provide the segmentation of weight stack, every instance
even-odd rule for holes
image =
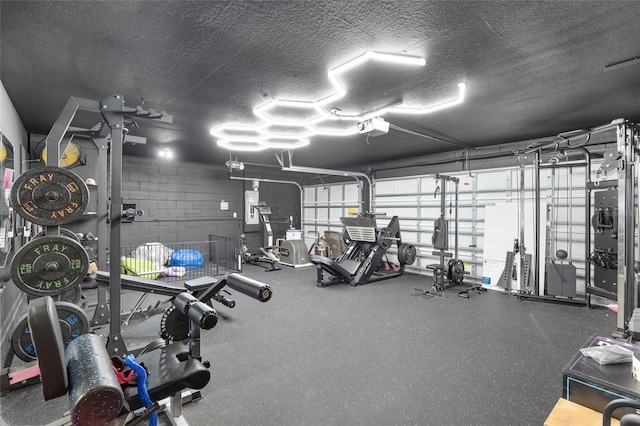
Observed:
[[[572,264],[547,263],[545,268],[546,294],[550,296],[577,297],[576,271],[576,267]]]

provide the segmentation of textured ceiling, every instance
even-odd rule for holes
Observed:
[[[147,145],[125,146],[125,154],[154,155],[159,146],[171,146],[181,159],[222,164],[229,158],[229,151],[217,147],[209,129],[225,122],[258,122],[252,110],[269,99],[320,99],[332,93],[327,71],[365,52],[372,51],[413,55],[427,58],[419,73],[389,75],[369,67],[348,76],[347,82],[359,96],[341,101],[343,106],[357,109],[354,103],[372,105],[401,101],[427,104],[455,97],[458,82],[466,82],[466,99],[462,105],[425,115],[409,116],[390,114],[384,116],[393,125],[471,147],[477,147],[550,136],[569,130],[596,126],[620,117],[640,122],[640,62],[604,72],[605,66],[640,56],[640,9],[635,2],[359,1],[100,1],[0,1],[0,77],[29,133],[47,134],[70,95],[99,100],[113,93],[123,94],[128,106],[140,105],[166,111],[174,117],[173,125],[142,122],[131,133],[147,137]],[[426,155],[460,147],[392,129],[388,134],[370,139],[358,134],[350,137],[312,136],[310,145],[294,151],[294,165],[333,168],[359,167],[377,162]],[[259,153],[233,153],[234,157],[247,162],[277,164],[272,150]]]

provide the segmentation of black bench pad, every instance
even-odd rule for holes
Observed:
[[[185,389],[202,389],[210,381],[210,372],[199,360],[189,357],[189,349],[184,343],[175,342],[166,347],[142,354],[136,358],[136,362],[144,365],[149,373],[147,387],[151,400],[156,401],[169,397]],[[137,387],[132,386],[125,388],[125,397],[131,410],[136,410],[143,407],[138,396]]]

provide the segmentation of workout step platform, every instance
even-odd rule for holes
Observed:
[[[122,288],[128,290],[157,294],[167,296],[175,296],[189,289],[194,292],[205,290],[216,281],[211,277],[202,277],[184,282],[179,281],[175,282],[166,282],[128,275],[122,275],[121,280]],[[108,285],[110,282],[110,276],[109,272],[103,271],[96,271],[96,276],[95,278],[99,285]],[[190,285],[187,287],[186,283]]]

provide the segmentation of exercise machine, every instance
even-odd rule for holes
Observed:
[[[270,207],[261,201],[258,205],[252,206],[253,211],[257,212],[261,226],[262,240],[263,246],[259,248],[260,253],[251,252],[245,244],[245,236],[241,234],[240,238],[241,252],[243,263],[252,264],[263,267],[268,272],[282,270],[279,266],[279,259],[273,251],[274,247],[274,237],[273,230],[271,226],[270,216],[272,212]]]
[[[246,235],[242,234],[240,236],[240,249],[241,263],[246,264],[253,264],[264,268],[268,272],[282,270],[279,266],[279,259],[272,252],[268,251],[261,247],[260,250],[260,254],[251,252],[248,248],[245,242]]]
[[[329,246],[325,238],[321,237],[319,232],[315,231],[310,231],[306,234],[314,235],[315,239],[313,243],[309,249],[308,254],[311,255],[313,254],[328,257],[330,257]]]
[[[278,258],[280,264],[295,268],[311,266],[312,264],[309,259],[309,255],[307,247],[303,240],[297,239],[287,239],[282,241],[278,247]]]
[[[201,397],[198,391],[207,385],[211,377],[209,361],[202,361],[200,350],[200,331],[216,327],[218,315],[209,302],[214,300],[232,308],[236,303],[219,293],[225,285],[262,302],[269,301],[273,292],[268,285],[238,274],[229,274],[218,280],[207,276],[183,284],[186,290],[177,294],[162,319],[160,330],[162,341],[152,343],[140,351],[121,354],[110,354],[102,337],[94,334],[84,334],[75,339],[65,348],[55,305],[51,296],[31,300],[28,310],[28,319],[35,350],[45,356],[38,357],[38,365],[43,386],[43,396],[45,401],[69,394],[70,414],[64,421],[71,421],[75,424],[118,424],[135,425],[148,418],[157,423],[157,413],[164,412],[172,425],[187,425],[182,413],[182,404]],[[131,385],[134,372],[136,376],[136,385]]]
[[[433,271],[433,282],[431,290],[414,289],[416,293],[432,297],[439,294],[439,292],[453,286],[461,285],[464,279],[464,275],[469,273],[464,269],[464,262],[458,259],[458,190],[459,178],[436,174],[435,179],[440,181],[434,193],[436,199],[440,193],[440,217],[434,221],[434,230],[432,236],[432,244],[435,250],[432,254],[438,256],[439,263],[427,265],[427,269]],[[471,290],[480,293],[487,290],[479,284],[473,284],[457,294],[461,297],[469,298]],[[448,252],[450,236],[449,229],[449,223],[452,213],[454,224],[454,253]],[[449,197],[449,204],[447,213],[447,197]],[[447,186],[454,187],[449,192]],[[450,200],[453,195],[453,202]]]
[[[398,217],[394,216],[386,227],[377,229],[375,214],[363,213],[353,217],[344,217],[340,218],[351,240],[344,253],[334,260],[326,256],[311,254],[311,262],[317,266],[317,282],[318,288],[343,282],[354,286],[397,277],[403,274],[405,266],[414,263],[416,256],[416,251],[413,245],[402,243]],[[387,251],[395,243],[398,255],[399,266],[389,262],[386,258]],[[329,275],[325,280],[325,272]]]
[[[580,306],[587,305],[587,296],[578,294],[577,279],[578,273],[573,260],[573,207],[575,195],[573,188],[573,172],[575,168],[584,169],[585,202],[578,202],[585,207],[585,217],[588,217],[591,206],[591,200],[588,191],[590,186],[588,181],[591,167],[591,155],[585,147],[568,145],[560,149],[554,144],[552,151],[543,151],[544,146],[536,149],[534,163],[535,206],[533,214],[535,230],[541,230],[541,223],[546,223],[546,233],[536,232],[533,257],[530,250],[520,250],[520,274],[521,278],[517,296],[520,300],[531,300]],[[541,193],[541,174],[543,170],[549,170],[550,186],[546,196],[546,217],[542,217],[541,201],[543,197]],[[614,291],[616,274],[603,268],[598,273],[602,285],[608,287]],[[598,253],[592,258],[589,252],[591,237],[588,228],[585,234],[585,259],[599,262],[601,258]],[[520,200],[525,199],[524,176],[524,158],[520,162],[521,173],[520,182]],[[606,206],[616,205],[616,195],[609,199],[609,193],[601,200]],[[607,242],[606,247],[615,247],[615,239],[608,234],[602,240]],[[584,270],[585,282],[589,281],[591,268],[588,263]],[[566,176],[565,196],[561,197],[563,192],[560,184],[562,175]],[[544,271],[540,273],[539,260],[544,257]],[[602,210],[606,215],[607,223],[611,216],[612,210]],[[524,220],[522,220],[521,235],[521,245],[524,237]],[[525,214],[524,202],[521,200],[521,216]],[[559,240],[566,245],[566,250],[558,247]],[[541,235],[545,235],[546,247],[541,242]],[[595,230],[603,231],[600,227],[594,226]],[[596,240],[600,240],[604,235],[596,236]],[[567,236],[562,239],[558,238],[563,234]],[[599,275],[602,270],[605,274]],[[559,231],[564,227],[563,233]],[[533,282],[529,284],[531,277]]]

